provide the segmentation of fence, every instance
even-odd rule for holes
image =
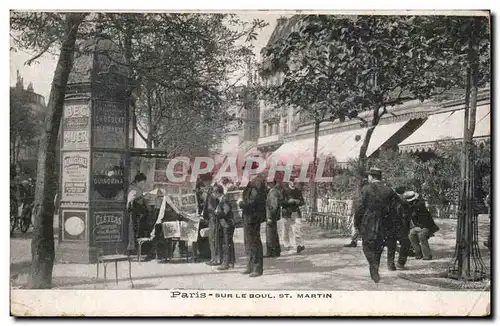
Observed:
[[[458,215],[458,205],[451,204],[446,206],[442,205],[432,205],[428,204],[427,207],[433,218],[452,219],[456,219]]]
[[[336,230],[342,234],[349,235],[351,232],[351,224],[352,200],[340,200],[326,197],[317,199],[317,213],[312,213],[311,199],[307,198],[305,200],[305,213],[306,221],[313,225],[315,225],[327,230]]]

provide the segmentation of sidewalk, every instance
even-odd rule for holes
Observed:
[[[243,249],[242,230],[238,229],[235,233],[235,241],[237,261],[235,269],[221,272],[203,263],[185,263],[181,260],[168,264],[160,264],[154,261],[132,263],[132,273],[135,289],[212,289],[251,290],[356,290],[444,290],[444,289],[416,283],[399,278],[398,273],[432,273],[445,271],[454,251],[455,233],[455,220],[435,220],[442,230],[430,240],[434,261],[423,261],[410,258],[407,264],[407,269],[394,272],[387,270],[385,250],[382,258],[380,272],[382,281],[378,284],[374,284],[369,277],[368,265],[360,247],[354,248],[343,248],[350,239],[344,238],[328,239],[324,237],[324,230],[304,224],[304,234],[306,250],[299,254],[292,252],[284,253],[280,258],[265,258],[264,263],[264,275],[254,279],[240,273],[246,265]],[[131,287],[128,278],[128,264],[123,262],[118,265],[119,284],[115,285],[114,280],[115,276],[114,265],[110,264],[107,269],[108,281],[107,287],[102,283],[96,284],[96,265],[70,264],[58,264],[54,266],[53,280],[54,288],[63,289],[127,289]],[[489,253],[482,245],[482,241],[487,238],[488,219],[480,218],[479,231],[481,254],[489,271],[490,261]],[[20,274],[12,285],[16,287],[21,286],[27,278],[27,274]],[[101,266],[100,277],[103,278],[103,270]]]

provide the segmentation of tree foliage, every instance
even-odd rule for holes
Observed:
[[[281,71],[284,75],[283,82],[279,85],[266,88],[264,92],[265,98],[273,103],[278,110],[290,106],[306,112],[316,123],[327,118],[341,120],[356,118],[360,111],[371,110],[372,114],[364,141],[359,153],[360,173],[366,168],[366,153],[372,133],[388,107],[415,99],[422,101],[453,87],[464,87],[464,67],[471,65],[467,60],[467,41],[472,31],[470,21],[474,21],[480,41],[479,59],[480,81],[488,81],[489,47],[488,21],[485,17],[435,16],[354,16],[308,15],[300,17],[295,31],[277,41],[266,50],[265,58],[271,62],[271,71]]]
[[[23,92],[11,87],[10,94],[10,154],[11,164],[15,165],[20,158],[19,155],[21,150],[33,146],[37,144],[37,137],[40,136],[41,129],[39,116],[35,114],[30,105],[27,98]]]
[[[44,123],[43,132],[38,153],[36,187],[33,213],[34,217],[34,227],[31,245],[32,261],[30,278],[28,286],[36,289],[52,287],[52,273],[55,255],[53,227],[54,213],[54,200],[57,185],[55,176],[56,158],[56,146],[65,97],[67,84],[73,63],[76,42],[80,29],[87,15],[83,13],[59,13],[11,12],[11,27],[18,36],[15,40],[17,46],[30,49],[39,52],[34,58],[41,56],[52,47],[59,48],[59,57],[54,74],[48,105],[48,113]]]
[[[113,37],[123,48],[127,62],[120,63],[129,66],[131,77],[139,88],[139,99],[136,106],[136,113],[139,133],[149,147],[163,148],[172,155],[202,147],[210,147],[220,141],[229,124],[235,117],[227,113],[227,108],[233,103],[238,79],[235,73],[242,69],[246,58],[253,55],[250,44],[245,42],[255,38],[257,29],[266,26],[262,20],[243,22],[234,15],[216,14],[181,14],[177,13],[125,14],[105,14],[100,15],[102,29]]]

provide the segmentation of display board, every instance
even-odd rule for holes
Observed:
[[[89,190],[89,152],[83,151],[85,152],[66,152],[62,153],[62,193],[61,200],[65,201],[88,202]]]
[[[63,117],[62,121],[63,127],[62,147],[67,150],[89,149],[90,111],[89,103],[74,103],[72,104],[65,104],[63,112]]]
[[[122,149],[126,147],[127,142],[126,125],[126,113],[125,102],[115,102],[96,100],[93,103],[94,107],[93,116],[94,123],[93,132],[93,146],[98,148],[115,149]]]
[[[94,219],[94,228],[93,232],[94,236],[94,243],[102,243],[119,242],[123,240],[123,232],[124,228],[123,221],[124,213],[121,211],[99,211],[93,213]]]
[[[87,240],[87,232],[86,228],[87,222],[87,211],[81,210],[62,210],[62,224],[63,230],[62,235],[64,241],[77,241],[81,242]]]
[[[100,152],[95,152],[93,155],[93,163],[92,168],[93,172],[92,187],[92,199],[100,201],[124,201],[124,191],[125,187],[124,170],[125,168],[124,155],[120,153]]]
[[[238,201],[242,198],[243,190],[236,190],[234,191],[229,191],[223,196],[226,196],[231,207],[235,221],[236,226],[242,225],[243,222],[242,211],[239,207]]]

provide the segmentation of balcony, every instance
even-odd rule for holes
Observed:
[[[260,137],[258,140],[258,145],[262,145],[272,143],[278,143],[283,141],[283,135],[281,134],[276,134],[272,135],[264,137]]]

